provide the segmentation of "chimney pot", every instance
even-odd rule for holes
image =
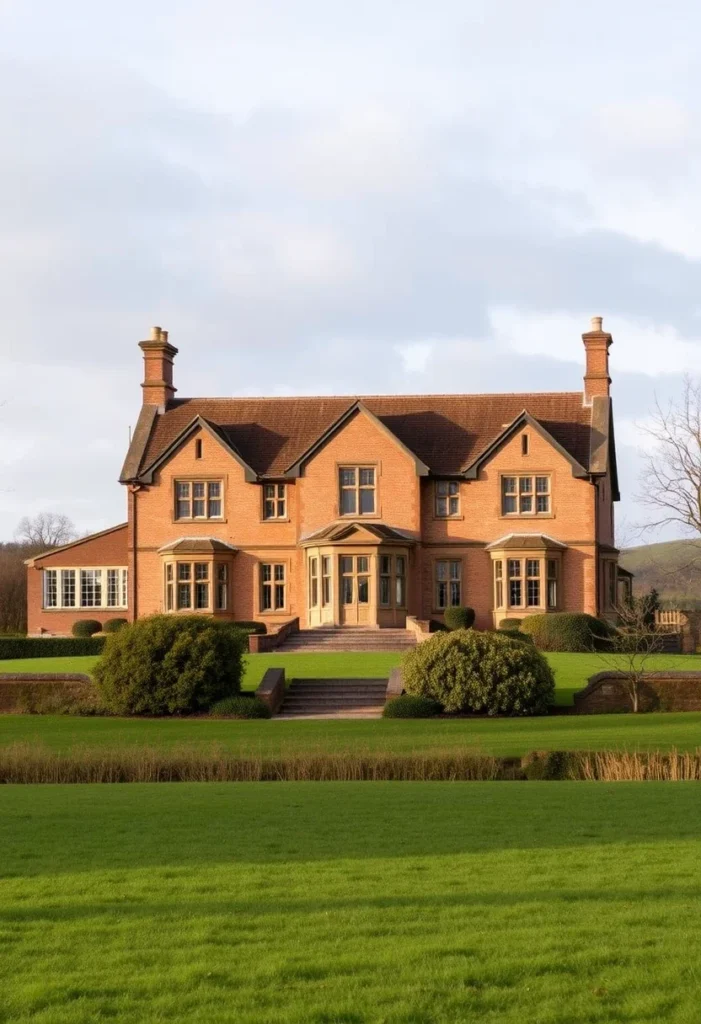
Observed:
[[[161,338],[161,330],[160,326],[152,326],[150,334],[150,340],[155,341],[159,341]]]
[[[591,327],[592,331],[597,332],[602,332],[603,318],[600,316],[595,316],[591,318]]]

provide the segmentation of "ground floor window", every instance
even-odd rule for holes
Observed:
[[[260,601],[261,611],[277,611],[284,610],[286,606],[286,568],[284,563],[260,563]]]
[[[209,561],[179,560],[175,562],[167,562],[164,567],[164,604],[166,612],[181,611],[226,611],[229,607],[229,566],[226,562]]]
[[[67,568],[43,570],[43,608],[71,609],[76,608],[126,608],[128,601],[128,571],[126,567],[110,568]]]
[[[379,605],[383,608],[389,608],[393,606],[397,608],[406,608],[406,557],[402,555],[379,555]]]
[[[436,609],[442,610],[448,607],[455,607],[461,605],[461,587],[462,565],[461,560],[436,560],[435,565],[435,591]]]
[[[496,609],[507,608],[518,609],[533,608],[553,610],[557,608],[558,594],[558,577],[559,563],[558,559],[540,558],[516,558],[494,559],[494,600]]]

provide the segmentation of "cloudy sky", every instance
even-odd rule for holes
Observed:
[[[178,348],[176,380],[180,395],[227,395],[580,389],[583,370],[582,332],[596,313],[614,335],[612,370],[622,475],[624,536],[640,518],[634,504],[640,431],[657,394],[663,401],[679,392],[684,371],[701,374],[701,69],[697,57],[701,9],[689,2],[536,0],[353,0],[140,0],[107,5],[88,0],[0,0],[0,538],[10,539],[21,516],[49,509],[69,514],[81,530],[100,529],[124,518],[125,498],[116,480],[140,400],[140,339],[160,323]]]

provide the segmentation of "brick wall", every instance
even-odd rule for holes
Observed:
[[[701,711],[701,672],[648,672],[639,688],[639,710],[644,712],[655,711]],[[574,694],[575,712],[581,714],[628,712],[633,711],[625,674],[617,672],[602,672],[591,678],[586,688]]]

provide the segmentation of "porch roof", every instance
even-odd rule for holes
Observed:
[[[345,520],[336,520],[320,529],[301,537],[300,542],[303,547],[309,546],[321,542],[333,543],[348,539],[355,532],[363,531],[370,534],[376,543],[382,543],[412,545],[416,543],[415,539],[411,534],[378,521],[370,522],[359,520]],[[372,538],[369,543],[374,543]]]
[[[239,550],[227,542],[215,537],[182,537],[159,548],[158,553],[163,554],[167,553],[190,554],[201,554],[221,552],[233,553]]]
[[[554,549],[563,550],[567,549],[567,544],[546,534],[538,533],[511,533],[487,545],[485,550],[490,551],[519,549],[520,550],[550,550]]]

